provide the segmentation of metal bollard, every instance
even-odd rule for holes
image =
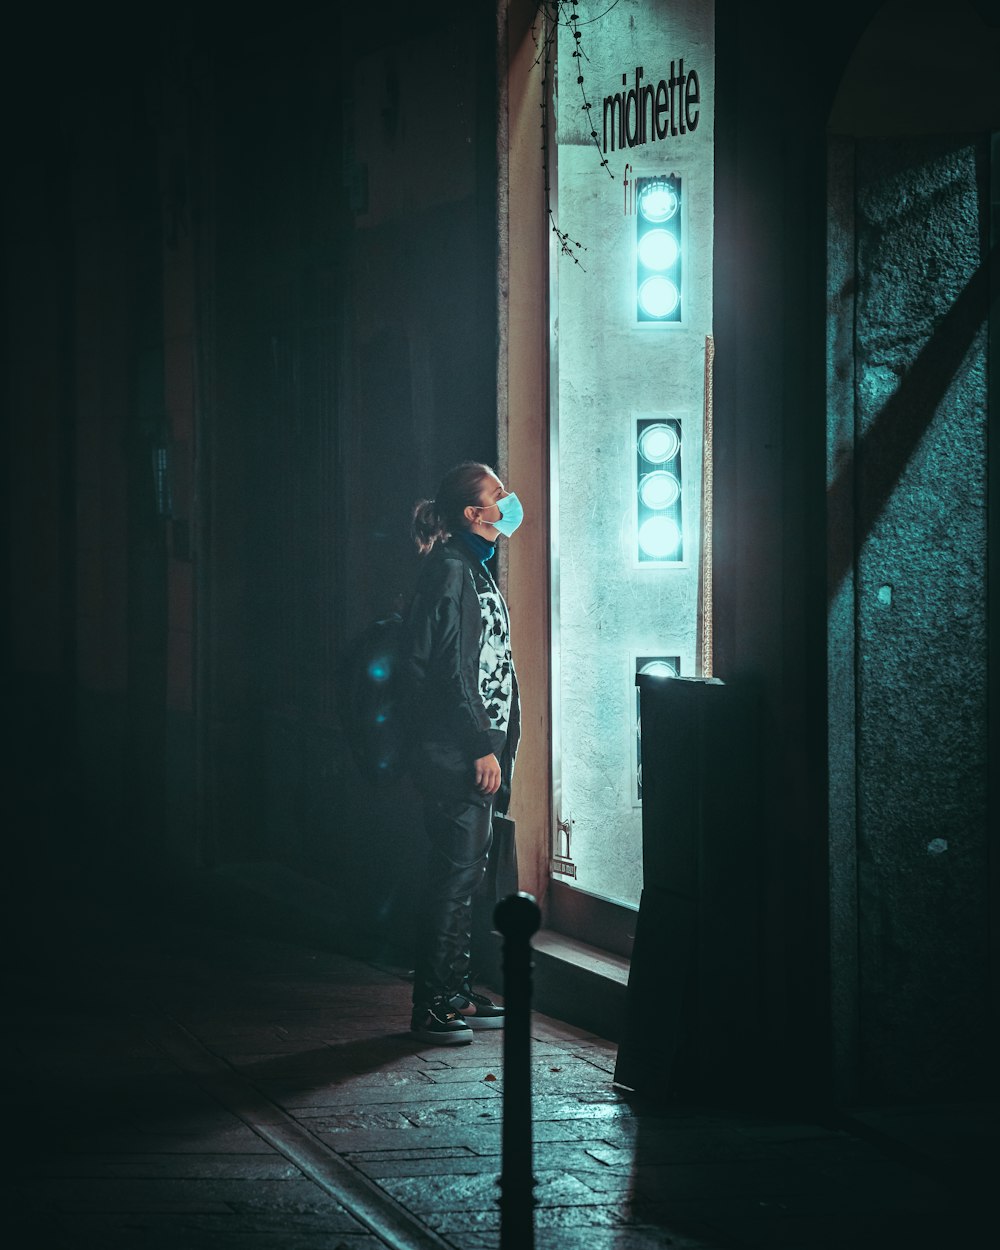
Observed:
[[[502,1168],[500,1180],[501,1250],[534,1250],[534,1191],[530,1050],[530,1021],[532,986],[531,938],[540,926],[541,913],[534,896],[520,891],[502,899],[495,908],[494,923],[504,939],[503,952],[504,993],[506,1013],[503,1046],[503,1099]]]

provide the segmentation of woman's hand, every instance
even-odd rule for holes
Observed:
[[[474,761],[475,784],[477,789],[484,795],[493,795],[499,788],[501,781],[501,772],[499,762],[494,754],[489,754]]]

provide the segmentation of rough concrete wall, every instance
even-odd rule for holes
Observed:
[[[562,819],[572,821],[571,852],[581,888],[636,903],[641,889],[641,810],[636,801],[635,655],[679,655],[684,675],[695,673],[700,477],[705,336],[711,331],[713,195],[714,6],[692,2],[661,6],[627,0],[608,11],[604,3],[579,4],[584,61],[574,60],[571,30],[560,30],[558,110],[558,224],[585,247],[578,264],[566,256],[558,261],[558,463],[553,467],[557,486],[559,719],[556,728],[556,763]],[[683,177],[685,249],[685,319],[682,328],[636,328],[633,309],[634,215],[626,215],[626,161],[632,177],[675,171]],[[634,558],[635,414],[674,414],[683,420],[685,564],[680,568],[636,568]],[[700,115],[696,131],[608,153],[610,177],[590,136],[576,72],[581,63],[595,129],[603,135],[602,102],[642,65],[645,83],[667,78],[680,59],[700,76]]]
[[[986,964],[986,378],[984,306],[956,327],[944,321],[980,264],[982,188],[975,145],[946,140],[862,141],[857,148],[857,284],[856,327],[857,515],[862,525],[856,569],[856,630],[861,1058],[863,1085],[889,1099],[961,1090],[982,1071]],[[932,360],[964,333],[970,345],[960,366],[940,384],[907,394],[905,382],[919,358]],[[891,439],[884,437],[884,419],[902,392],[907,396]]]
[[[837,1095],[842,1102],[856,1097],[858,1077],[858,891],[857,886],[855,588],[853,573],[855,541],[854,490],[836,490],[839,474],[851,473],[855,448],[855,243],[854,140],[831,138],[828,150],[827,285],[828,565],[832,570],[828,590],[827,675],[830,932],[831,953],[831,1039]]]

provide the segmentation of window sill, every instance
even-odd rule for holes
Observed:
[[[533,1009],[615,1042],[619,1042],[629,973],[629,959],[551,930],[542,929],[533,937],[534,965]]]

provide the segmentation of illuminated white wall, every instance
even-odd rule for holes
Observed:
[[[580,0],[578,29],[586,59],[571,57],[576,46],[570,25],[559,29],[555,176],[559,227],[584,245],[578,265],[568,256],[555,259],[553,349],[557,372],[552,414],[559,450],[553,461],[554,536],[553,601],[556,689],[554,760],[556,819],[570,824],[569,855],[578,875],[560,878],[591,892],[636,903],[641,889],[641,810],[636,792],[635,657],[679,656],[683,675],[695,674],[705,341],[712,328],[714,13],[711,3],[622,0],[603,16],[608,0]],[[627,212],[626,161],[629,178],[676,172],[683,186],[683,323],[639,328],[635,322],[635,216]],[[680,418],[683,426],[685,562],[677,567],[637,567],[635,524],[635,419],[658,414]],[[696,129],[606,154],[613,180],[603,166],[603,97],[634,85],[636,65],[644,69],[644,82],[666,81],[683,57],[685,72],[695,69],[699,80]],[[602,151],[596,149],[576,76],[579,63]]]

